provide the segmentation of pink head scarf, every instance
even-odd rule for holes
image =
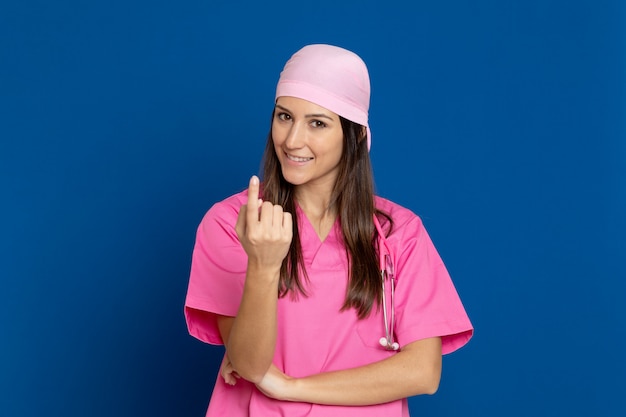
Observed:
[[[280,75],[276,91],[276,97],[287,96],[299,98],[309,101],[325,108],[351,121],[367,127],[368,150],[371,145],[371,134],[368,122],[368,114],[370,95],[370,82],[367,67],[360,57],[354,53],[339,47],[322,44],[304,46],[289,59]]]

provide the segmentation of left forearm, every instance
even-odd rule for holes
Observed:
[[[356,368],[318,374],[302,378],[289,378],[285,386],[281,391],[278,398],[283,400],[332,405],[354,405],[358,406],[384,403],[420,394],[432,394],[437,390],[441,372],[441,342],[439,338],[434,338],[412,343],[395,355],[382,361]]]

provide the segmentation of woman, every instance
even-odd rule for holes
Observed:
[[[263,184],[253,176],[246,190],[212,206],[198,228],[185,311],[190,334],[210,344],[225,344],[226,352],[206,416],[408,416],[407,396],[435,393],[439,384],[442,354],[454,351],[470,340],[473,330],[449,276],[419,218],[409,210],[374,195],[369,153],[371,138],[368,122],[370,88],[367,67],[355,53],[330,45],[308,45],[292,56],[281,73],[264,160]]]

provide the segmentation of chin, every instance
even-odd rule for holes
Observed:
[[[287,182],[294,186],[301,185],[307,182],[307,180],[304,176],[300,175],[294,175],[291,173],[287,172],[284,170],[282,170],[282,175],[286,182]]]

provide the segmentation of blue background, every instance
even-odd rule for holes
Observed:
[[[383,1],[248,2],[242,1],[24,1],[0,5],[0,414],[4,416],[204,416],[221,350],[188,337],[182,312],[196,225],[212,203],[245,187],[249,176],[258,171],[279,71],[290,55],[306,43],[332,43],[354,50],[368,63],[372,82],[371,125],[373,133],[372,155],[378,193],[415,210],[423,219],[451,273],[477,331],[470,345],[445,358],[442,384],[436,396],[410,399],[413,414],[428,416],[590,416],[626,415],[625,312],[626,114],[626,7],[623,2],[561,0],[397,2]]]

